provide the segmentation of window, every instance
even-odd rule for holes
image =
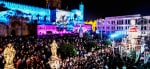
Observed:
[[[126,25],[125,29],[128,29]]]
[[[109,27],[106,28],[109,29]]]
[[[123,24],[122,23],[122,20],[119,20],[119,25]]]
[[[138,23],[138,19],[135,19],[135,23]]]
[[[121,20],[121,24],[123,24],[123,20]]]
[[[130,24],[130,20],[128,20],[128,24]]]
[[[125,20],[125,24],[128,24],[128,22],[129,21]]]
[[[113,24],[115,24],[115,21],[113,21]]]
[[[117,24],[119,24],[119,21],[117,19]]]
[[[150,24],[150,19],[148,20],[149,22]]]
[[[146,26],[144,26],[144,30],[146,30]]]
[[[123,27],[121,27],[122,29],[123,31]]]
[[[114,24],[112,20],[111,23],[112,24]]]
[[[141,30],[143,30],[143,26],[141,26]]]
[[[120,27],[117,27],[117,31],[119,28]]]

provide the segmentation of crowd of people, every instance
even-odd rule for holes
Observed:
[[[81,39],[77,36],[73,36],[61,37],[57,36],[41,37],[27,36],[29,37],[14,37],[0,38],[0,69],[3,69],[6,62],[4,61],[3,52],[3,51],[8,43],[12,43],[14,48],[16,51],[15,57],[14,60],[14,65],[16,69],[50,69],[50,67],[48,63],[50,56],[51,56],[50,45],[54,39],[55,39],[59,47],[62,43],[69,43],[74,45],[78,52],[78,55],[72,56],[73,57],[68,57],[62,60],[61,67],[61,69],[105,69],[105,65],[106,66],[110,69],[116,69],[117,67],[120,69],[125,65],[125,63],[121,58],[119,54],[115,55],[112,53],[111,48],[106,48],[110,50],[111,51],[107,52],[106,51],[106,50],[101,48],[99,44],[98,45],[97,50],[92,50],[88,52],[85,48],[85,47],[87,40]],[[96,41],[94,38],[92,41]],[[103,52],[101,51],[103,50],[106,52]]]

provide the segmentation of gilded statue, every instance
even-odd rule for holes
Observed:
[[[49,62],[48,62],[50,65],[51,69],[60,69],[60,66],[61,60],[57,55],[57,50],[58,46],[55,40],[53,40],[53,41],[50,45],[51,49],[50,47],[52,55],[50,58]]]
[[[11,43],[10,44],[9,42],[4,50],[3,55],[4,53],[4,61],[6,62],[4,68],[5,69],[16,69],[14,67],[13,60],[15,56],[16,52]]]
[[[51,50],[52,56],[57,56],[57,50],[58,46],[55,40],[53,40],[52,44],[49,46],[51,46]]]

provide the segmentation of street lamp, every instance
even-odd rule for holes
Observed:
[[[114,38],[112,43],[113,45],[112,44],[113,50],[113,56],[114,54],[115,43]]]
[[[112,38],[113,42],[112,42],[113,54],[114,55],[115,41],[114,38],[117,37],[117,34],[112,34],[110,37]]]
[[[101,19],[97,21],[97,26],[98,30],[97,28],[98,32],[100,31],[101,32],[97,34],[99,34],[98,37],[100,34],[100,39],[98,39],[100,43],[100,47],[101,55],[100,55],[102,58],[102,43],[103,39],[102,32],[103,34],[102,30],[102,26],[100,26],[104,23],[104,19]]]

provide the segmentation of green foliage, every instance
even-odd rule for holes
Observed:
[[[112,45],[112,41],[111,41],[107,39],[108,40],[106,40],[102,43],[106,46],[104,47],[108,47],[108,45]]]
[[[90,51],[92,48],[96,48],[97,47],[97,43],[93,41],[89,41],[88,43],[87,41],[85,48],[86,46],[87,51]]]
[[[73,56],[77,54],[77,50],[75,48],[72,44],[62,44],[58,50],[62,56],[62,58],[67,58],[65,57]]]
[[[112,41],[111,41],[107,39],[107,40],[104,41],[104,44],[107,45],[112,45]]]
[[[130,55],[131,59],[135,59],[136,57],[136,52],[137,51],[134,50],[130,51]]]

